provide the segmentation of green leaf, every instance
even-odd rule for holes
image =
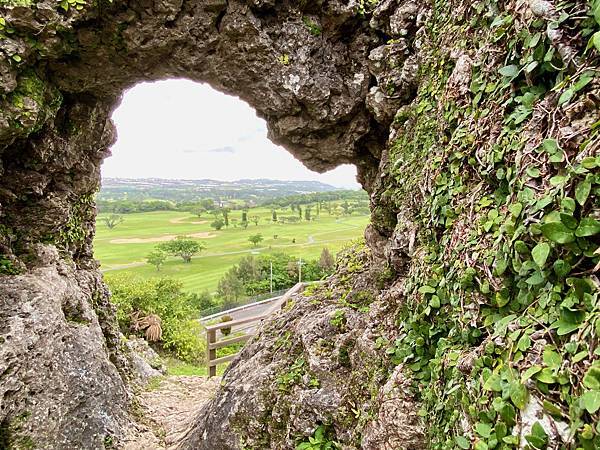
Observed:
[[[539,381],[546,384],[552,384],[556,382],[556,378],[553,373],[552,369],[548,368],[545,368],[537,374],[535,378]]]
[[[575,239],[573,232],[560,222],[550,222],[542,225],[541,228],[542,234],[548,239],[554,242],[562,244],[573,242]]]
[[[528,380],[534,375],[541,371],[542,367],[538,365],[535,365],[530,367],[522,373],[521,378],[521,382],[524,383]]]
[[[534,261],[540,268],[544,266],[550,253],[550,245],[544,242],[539,242],[532,250],[532,256]]]
[[[564,277],[570,273],[571,269],[571,265],[567,262],[563,260],[560,259],[555,261],[553,265],[553,269],[557,276],[561,278]]]
[[[569,197],[566,197],[561,200],[561,206],[565,212],[569,213],[572,215],[575,210],[576,206],[575,200]]]
[[[514,65],[508,65],[499,69],[499,73],[504,76],[507,77],[513,78],[517,76],[519,72],[519,70],[518,66]]]
[[[522,409],[526,406],[528,398],[528,391],[525,385],[522,384],[517,381],[510,383],[509,394],[510,398],[513,403],[517,408]]]
[[[529,285],[535,286],[544,283],[545,279],[544,275],[541,271],[537,270],[531,274],[531,276],[526,279],[525,282]]]
[[[542,147],[546,152],[551,154],[556,153],[559,148],[556,140],[554,139],[545,139],[542,143]]]
[[[508,207],[509,210],[513,216],[514,217],[518,217],[522,211],[523,209],[523,204],[521,203],[514,203]]]
[[[436,290],[435,288],[428,285],[423,285],[417,290],[421,293],[426,294],[432,294],[436,292]]]
[[[557,369],[561,366],[563,361],[561,355],[555,351],[551,348],[546,348],[543,352],[543,358],[544,362],[549,368],[553,369]]]
[[[574,230],[576,229],[578,225],[577,221],[573,216],[572,214],[562,213],[560,213],[560,218],[562,223],[570,230]]]
[[[590,179],[586,178],[586,179],[582,181],[576,186],[575,193],[575,198],[580,205],[584,205],[590,193],[592,184]]]
[[[582,237],[591,236],[600,233],[600,221],[590,217],[586,217],[581,220],[574,234],[578,237]]]
[[[557,406],[547,400],[543,400],[543,408],[549,413],[553,416],[558,417],[562,416],[563,414],[562,410]]]
[[[588,45],[588,48],[591,48],[592,44],[599,52],[600,50],[600,31],[594,33],[591,38]]]
[[[484,384],[484,386],[483,386],[485,390],[490,391],[501,392],[502,390],[502,381],[501,376],[497,373],[492,373],[488,378]]]
[[[592,366],[586,373],[583,379],[583,385],[589,389],[600,390],[600,366]]]
[[[548,441],[548,437],[544,429],[540,423],[536,421],[532,427],[530,435],[525,436],[525,438],[534,448],[539,449],[543,449],[547,447]]]
[[[459,448],[460,448],[464,450],[468,450],[470,447],[470,442],[468,439],[463,436],[455,436],[455,441]]]
[[[558,101],[558,106],[560,106],[570,101],[573,97],[575,93],[574,89],[569,88],[562,93]]]
[[[586,391],[580,398],[583,407],[591,414],[596,413],[600,407],[600,391],[594,391]]]
[[[571,333],[579,329],[580,325],[581,324],[571,322],[563,321],[565,320],[561,319],[556,322],[556,323],[552,325],[557,328],[557,333],[559,336],[563,336]]]
[[[490,437],[492,432],[492,428],[489,424],[480,422],[475,425],[475,430],[481,437],[488,438]]]

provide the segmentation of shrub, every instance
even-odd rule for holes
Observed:
[[[231,327],[225,327],[227,328],[223,328],[220,330],[222,335],[227,336],[231,333],[232,330]],[[233,317],[232,317],[228,315],[225,315],[221,317],[221,323],[233,321]]]
[[[145,335],[146,328],[139,328],[139,320],[149,317],[156,317],[155,322],[159,320],[162,333],[158,338],[165,349],[172,351],[176,356],[188,362],[201,362],[205,354],[205,350],[202,327],[195,319],[198,312],[197,301],[193,296],[182,292],[180,282],[171,279],[149,280],[143,280],[125,275],[108,276],[106,280],[112,292],[111,300],[117,307],[117,318],[121,328],[124,333],[134,332],[141,336]],[[153,339],[157,337],[157,333],[152,333]]]
[[[200,364],[204,362],[206,349],[205,341],[202,337],[204,332],[201,324],[197,320],[176,321],[169,326],[169,332],[163,334],[164,348],[172,351],[178,359],[189,363]]]

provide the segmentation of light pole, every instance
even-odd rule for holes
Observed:
[[[302,260],[302,258],[300,258],[297,264],[298,264],[298,282],[301,283],[302,273],[302,266],[304,263]]]

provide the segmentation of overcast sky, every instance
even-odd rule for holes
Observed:
[[[214,90],[207,85],[184,80],[168,80],[151,83],[141,83],[125,93],[122,103],[112,116],[118,131],[118,140],[112,148],[112,156],[105,160],[102,169],[102,176],[128,178],[214,179],[229,181],[246,178],[266,178],[284,180],[317,180],[340,187],[359,187],[355,180],[356,168],[347,164],[325,174],[318,174],[307,169],[288,152],[268,140],[266,125],[245,102]]]

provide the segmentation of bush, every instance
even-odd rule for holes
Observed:
[[[205,341],[202,337],[204,331],[202,325],[196,320],[187,320],[185,321],[177,321],[169,325],[169,333],[163,336],[163,347],[173,352],[176,357],[181,360],[189,363],[200,364],[205,362],[205,358],[206,346]]]
[[[231,327],[225,327],[227,328],[223,328],[220,330],[222,335],[224,336],[228,336],[231,332],[232,331]],[[230,315],[225,315],[221,317],[221,323],[233,321],[233,317],[229,316]]]
[[[163,347],[171,351],[184,361],[198,363],[204,359],[205,349],[202,326],[194,320],[198,313],[197,305],[198,301],[195,297],[182,292],[180,282],[171,279],[149,280],[143,280],[125,275],[106,276],[106,280],[112,292],[111,300],[117,307],[117,317],[121,330],[127,334],[134,332],[140,336],[144,336],[144,330],[135,328],[136,323],[140,323],[139,319],[151,315],[157,315],[161,320],[162,335],[161,340]],[[132,321],[134,313],[138,320]]]

